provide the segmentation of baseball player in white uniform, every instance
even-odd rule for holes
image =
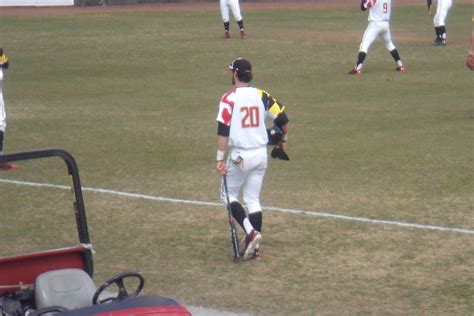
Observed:
[[[362,39],[357,60],[355,67],[348,72],[348,74],[361,74],[362,72],[363,64],[369,48],[374,41],[379,37],[382,39],[387,50],[389,50],[391,55],[396,63],[396,71],[403,72],[406,70],[401,60],[398,52],[391,38],[390,26],[391,6],[391,0],[361,0],[361,11],[369,10],[368,20],[369,22]]]
[[[240,35],[242,39],[246,39],[246,34],[244,30],[244,26],[239,3],[239,0],[220,0],[220,7],[222,19],[223,20],[225,33],[224,34],[225,38],[230,38],[230,18],[229,14],[231,10],[240,30]]]
[[[470,46],[468,52],[466,56],[466,60],[465,62],[467,67],[472,71],[474,71],[474,31],[471,30],[471,35]],[[474,22],[474,15],[472,18],[472,22]]]
[[[266,118],[271,119],[283,132],[283,136],[279,146],[285,149],[288,132],[288,119],[283,106],[265,91],[251,86],[249,83],[252,79],[252,68],[250,62],[239,57],[233,61],[229,68],[232,73],[232,81],[234,88],[224,94],[220,101],[217,119],[218,127],[217,132],[218,136],[217,143],[217,162],[216,169],[222,175],[226,175],[230,205],[234,217],[246,233],[245,244],[243,255],[244,260],[259,259],[261,252],[260,246],[262,226],[262,210],[259,199],[267,164],[267,149],[268,137],[265,122]],[[238,199],[242,188],[243,199],[248,215]],[[221,200],[226,204],[225,191],[221,183]],[[227,158],[225,163],[226,150]]]
[[[9,64],[8,57],[4,53],[3,48],[0,48],[0,155],[3,155],[3,149],[4,135],[6,127],[6,116],[4,103],[3,92],[3,84],[4,70],[8,68]],[[0,170],[9,170],[16,169],[16,166],[9,162],[0,163]]]
[[[452,0],[437,0],[437,6],[435,15],[433,19],[434,29],[435,29],[436,37],[432,44],[435,46],[446,46],[446,22],[447,16],[449,11],[452,6]],[[431,12],[432,0],[427,0],[428,11],[431,16]]]

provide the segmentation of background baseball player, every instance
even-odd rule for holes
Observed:
[[[229,11],[231,11],[239,27],[240,31],[240,35],[242,39],[246,39],[246,34],[244,30],[244,26],[239,3],[239,0],[220,0],[220,6],[222,19],[224,24],[225,34],[224,33],[225,38],[230,38],[230,20]]]
[[[474,70],[474,31],[471,31],[470,47],[469,48],[466,58],[466,65],[471,71]],[[472,17],[472,22],[474,22],[474,17]]]
[[[250,62],[239,57],[233,61],[229,68],[232,73],[232,82],[235,87],[223,95],[220,101],[217,119],[218,124],[217,155],[217,163],[216,168],[221,175],[227,175],[227,180],[230,206],[234,217],[246,233],[245,244],[243,255],[244,260],[260,258],[261,251],[260,246],[263,216],[259,199],[267,164],[267,149],[268,137],[265,122],[266,118],[273,119],[275,125],[283,131],[283,136],[278,146],[285,148],[288,132],[288,118],[284,111],[284,107],[266,92],[260,89],[250,86],[249,83],[252,79],[252,68]],[[238,198],[242,189],[243,199],[248,212],[248,217]],[[221,200],[226,203],[225,192],[221,184]],[[224,161],[225,153],[228,148],[227,165]]]
[[[4,70],[8,68],[9,64],[8,57],[4,53],[3,48],[0,48],[0,155],[3,155],[3,147],[4,137],[6,126],[6,116],[4,104],[3,91],[3,84]],[[9,162],[0,163],[0,170],[9,170],[16,169],[16,166]]]
[[[379,37],[383,40],[385,46],[389,51],[396,63],[396,71],[404,72],[406,70],[401,60],[398,52],[391,38],[390,27],[391,5],[391,0],[361,0],[361,10],[364,11],[369,8],[368,22],[369,22],[362,39],[359,50],[356,66],[347,73],[350,74],[361,74],[362,72],[363,64],[369,48],[376,38]]]
[[[434,26],[436,37],[432,44],[435,46],[446,46],[446,27],[445,25],[447,17],[449,11],[452,6],[452,0],[437,0],[437,6],[435,15],[433,19]],[[431,16],[431,12],[432,0],[427,0],[428,11]]]

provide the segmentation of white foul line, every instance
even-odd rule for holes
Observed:
[[[291,209],[268,206],[261,206],[267,210],[276,211],[286,213],[299,214],[303,214],[315,217],[322,217],[369,223],[376,224],[382,224],[413,228],[453,232],[468,234],[474,234],[474,229],[436,226],[412,223],[406,222],[375,219],[342,215],[328,212],[318,212],[299,209]],[[82,191],[87,191],[97,193],[102,193],[149,200],[184,204],[213,206],[221,206],[221,203],[171,198],[124,192],[113,190],[97,188],[82,187]],[[4,183],[37,187],[44,187],[71,190],[70,186],[31,182],[14,180],[0,179],[0,182]]]

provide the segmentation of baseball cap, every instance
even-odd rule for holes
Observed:
[[[251,73],[252,71],[252,67],[249,61],[243,58],[237,58],[232,61],[233,62],[229,65],[229,69],[240,73]]]

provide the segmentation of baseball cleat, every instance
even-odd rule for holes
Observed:
[[[347,74],[352,75],[360,75],[362,74],[362,70],[354,68],[352,69],[351,70],[347,72]]]
[[[259,246],[255,247],[255,248],[254,252],[252,256],[249,260],[260,260],[261,258],[261,251],[260,246]]]
[[[258,231],[252,230],[252,232],[248,235],[246,237],[245,243],[245,247],[243,251],[243,260],[250,260],[255,254],[255,249],[258,248],[262,238],[260,233]]]
[[[434,46],[445,46],[446,45],[445,40],[441,39],[443,38],[436,37],[432,44]],[[443,44],[444,41],[444,45]]]
[[[405,72],[406,70],[407,69],[403,66],[400,66],[395,69],[395,70],[399,72]]]
[[[242,39],[246,39],[246,34],[244,30],[241,30],[240,33],[240,35]]]
[[[225,31],[224,38],[228,39],[229,37],[230,39],[230,33],[227,31]]]
[[[9,171],[13,171],[17,169],[16,165],[15,165],[10,162],[3,162],[5,163],[0,163],[0,170],[6,171],[11,170]]]
[[[262,249],[261,251],[260,246],[256,246],[254,250],[252,255],[246,260],[258,260],[262,259]]]

